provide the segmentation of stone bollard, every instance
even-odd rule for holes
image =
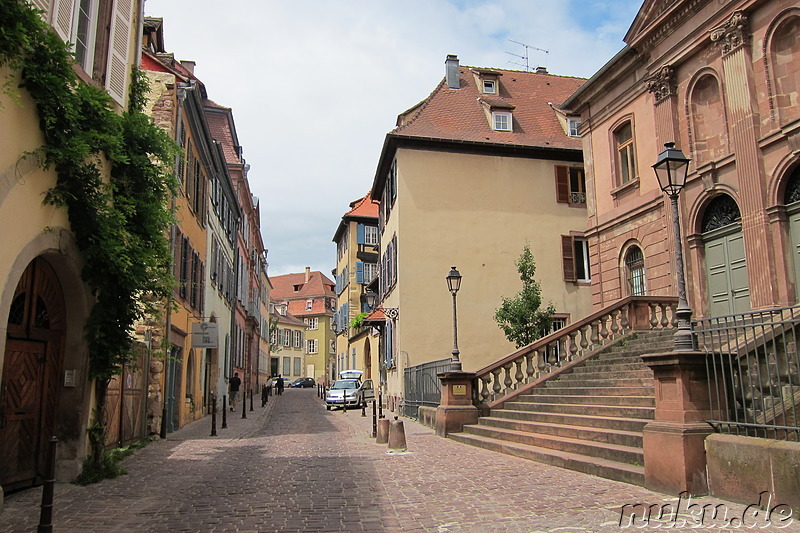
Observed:
[[[393,420],[390,422],[388,430],[388,448],[390,453],[404,452],[407,451],[406,440],[404,430],[404,423],[395,416]]]
[[[377,430],[376,443],[381,444],[387,444],[389,437],[389,420],[384,418],[378,420]]]

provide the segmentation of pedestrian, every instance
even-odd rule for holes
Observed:
[[[278,377],[276,384],[276,394],[281,396],[284,388],[284,383],[282,378],[279,374]]]
[[[230,410],[234,412],[236,401],[238,397],[241,382],[241,380],[238,376],[238,372],[234,372],[234,376],[229,379]]]
[[[261,398],[262,403],[261,406],[264,407],[268,400],[268,392],[267,384],[262,385]]]

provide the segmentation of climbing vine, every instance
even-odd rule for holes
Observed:
[[[79,249],[84,259],[82,276],[96,299],[84,328],[89,350],[89,377],[95,381],[97,409],[90,433],[95,461],[101,461],[105,427],[103,413],[108,382],[132,356],[134,323],[146,316],[155,316],[173,287],[167,231],[173,218],[169,200],[178,188],[171,170],[176,148],[174,142],[143,113],[148,88],[146,75],[134,68],[130,90],[129,109],[121,113],[115,111],[111,97],[102,89],[79,80],[73,68],[74,60],[68,48],[25,0],[6,0],[0,3],[0,64],[19,74],[20,85],[34,99],[45,144],[33,154],[21,154],[21,157],[37,157],[42,167],[55,169],[57,182],[46,194],[45,203],[65,208]],[[2,84],[4,92],[13,97],[16,89],[9,79]]]

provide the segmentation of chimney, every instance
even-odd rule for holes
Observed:
[[[534,72],[537,73],[544,74],[548,74],[547,68],[544,66],[537,66]]]
[[[196,65],[196,61],[188,60],[181,60],[180,62],[183,67],[191,74],[193,75],[194,73],[195,67]]]
[[[308,267],[305,267],[305,283],[308,283],[310,279],[310,267],[306,266]]]
[[[457,56],[453,54],[448,54],[445,61],[446,69],[446,80],[447,84],[450,89],[460,89],[460,82],[459,77],[460,73],[459,68],[459,61]]]

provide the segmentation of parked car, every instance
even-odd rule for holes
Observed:
[[[339,372],[339,379],[355,379],[360,381],[363,375],[363,371],[359,370],[343,370]]]
[[[291,387],[296,388],[311,388],[315,387],[317,383],[315,379],[311,377],[302,377],[297,379],[291,383]]]
[[[365,406],[367,402],[375,398],[374,386],[372,380],[368,379],[363,382],[356,379],[340,379],[335,381],[326,394],[326,409],[330,411],[332,407],[346,407],[358,408]]]

